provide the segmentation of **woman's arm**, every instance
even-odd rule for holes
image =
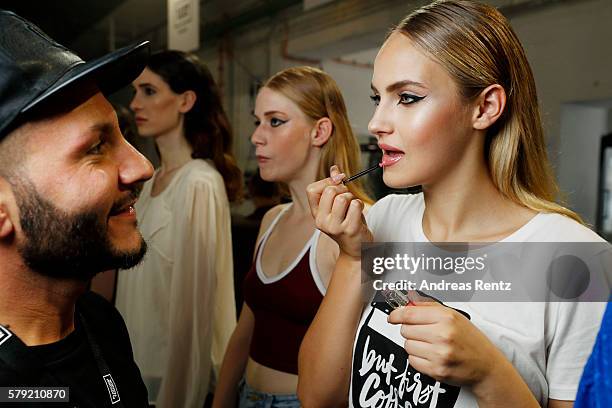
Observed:
[[[361,296],[360,281],[360,261],[342,254],[339,257],[326,294],[319,308],[318,312],[301,344],[298,360],[299,369],[298,386],[298,395],[305,408],[345,406],[348,396],[353,342],[363,304]]]
[[[228,344],[226,352],[224,356],[214,397],[213,408],[222,408],[235,406],[235,401],[237,396],[239,383],[244,374],[245,369],[248,361],[250,346],[255,322],[255,318],[252,311],[244,301],[238,323]],[[253,263],[255,260],[258,247],[263,235],[274,219],[282,209],[284,205],[278,205],[266,212],[261,222],[253,254]]]
[[[340,254],[324,299],[301,345],[298,361],[299,368],[298,395],[303,405],[307,407],[326,407],[345,406],[348,396],[353,343],[363,305],[361,282],[360,246],[362,241],[371,241],[371,234],[367,228],[363,215],[363,203],[352,196],[344,186],[329,178],[312,184],[308,188],[309,203],[317,228],[331,237],[338,243]],[[338,175],[338,168],[332,168],[331,175]]]
[[[250,346],[254,325],[254,317],[252,312],[246,303],[244,302],[238,324],[229,342],[223,361],[214,397],[213,408],[223,408],[235,406],[239,383],[243,375],[248,359]]]

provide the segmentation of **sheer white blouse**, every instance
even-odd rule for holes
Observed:
[[[159,408],[202,407],[207,394],[215,382],[227,343],[236,324],[233,280],[233,267],[229,204],[222,177],[209,161],[196,159],[183,166],[165,190],[156,197],[150,196],[154,178],[145,183],[140,198],[135,207],[141,232],[148,245],[148,251],[142,263],[132,269],[120,272],[118,280],[116,305],[123,316],[129,331],[135,358],[149,392],[149,400]]]

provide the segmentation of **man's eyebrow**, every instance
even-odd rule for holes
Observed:
[[[145,82],[143,83],[142,83],[137,84],[138,89],[139,88],[143,88],[148,87],[156,88],[153,84]]]
[[[88,147],[91,143],[100,139],[104,139],[108,138],[112,135],[115,130],[115,126],[112,121],[105,122],[99,122],[95,123],[90,126],[75,140],[74,149],[80,151],[80,150]]]
[[[110,122],[104,122],[100,123],[96,123],[90,127],[90,131],[94,132],[95,133],[100,133],[104,135],[108,135],[112,134],[115,128],[114,124]]]
[[[389,85],[386,88],[386,92],[390,93],[395,91],[406,86],[414,86],[419,87],[425,90],[428,88],[423,84],[419,82],[410,80],[402,80]],[[371,88],[373,92],[378,92],[377,88],[372,84],[371,83]]]

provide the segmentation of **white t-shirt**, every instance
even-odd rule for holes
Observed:
[[[473,324],[480,330],[502,351],[522,377],[540,404],[545,407],[549,399],[574,400],[583,368],[591,351],[605,309],[606,303],[544,302],[478,302],[454,303],[446,305],[468,313]],[[468,387],[459,387],[439,382],[409,367],[403,338],[400,334],[401,325],[387,324],[388,304],[371,302],[364,310],[358,328],[354,344],[349,402],[349,407],[393,407],[464,408],[477,406],[476,399]],[[368,212],[367,221],[375,242],[428,242],[422,230],[422,220],[425,207],[423,194],[410,195],[390,195],[377,202]],[[502,241],[505,242],[605,242],[602,238],[587,228],[563,215],[539,213],[521,228]]]

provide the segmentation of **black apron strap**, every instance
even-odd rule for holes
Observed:
[[[80,312],[79,314],[80,321],[86,334],[100,373],[107,388],[111,402],[111,404],[119,408],[124,408],[120,398],[119,391],[113,378],[110,369],[103,356],[102,351],[84,316]]]

